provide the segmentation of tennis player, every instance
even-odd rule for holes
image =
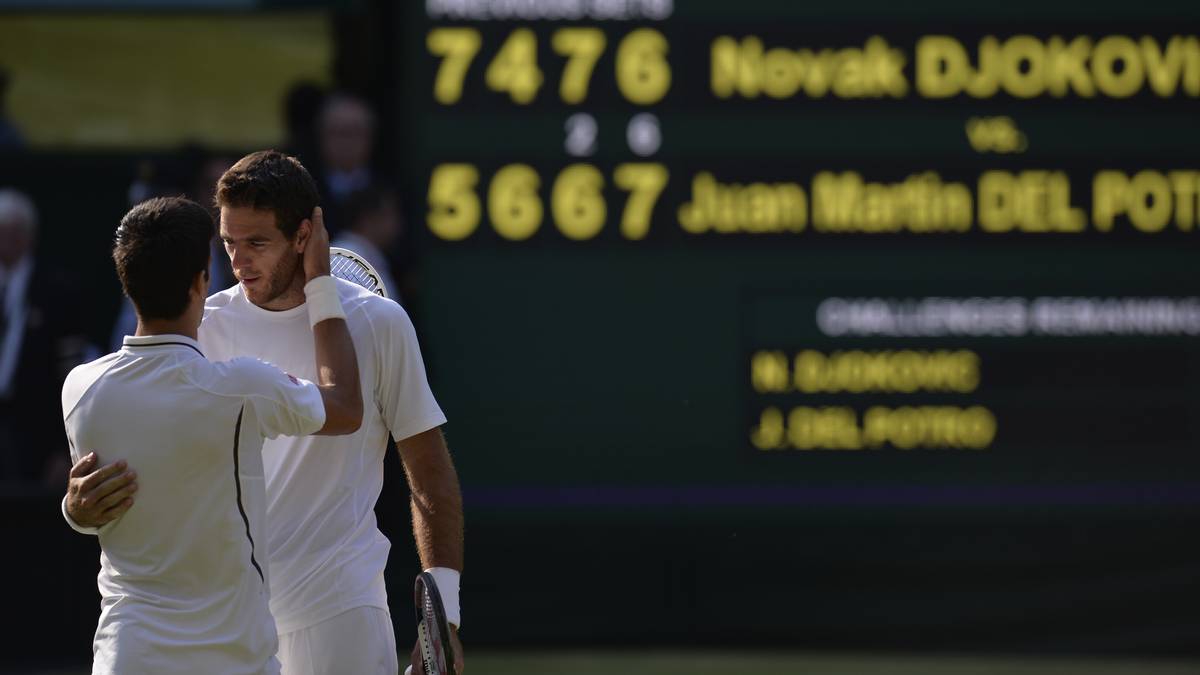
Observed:
[[[99,529],[101,614],[94,640],[93,673],[278,673],[276,627],[269,612],[264,550],[266,499],[261,448],[265,437],[353,432],[360,427],[363,408],[356,355],[329,267],[328,238],[318,217],[299,234],[314,360],[320,384],[299,379],[257,359],[240,358],[218,363],[206,359],[197,340],[207,286],[212,217],[201,205],[176,197],[139,203],[124,217],[116,234],[113,256],[123,288],[137,310],[137,334],[125,338],[122,350],[74,369],[65,381],[62,398],[64,418],[73,460],[93,449],[119,451],[137,467],[143,480],[136,507]]]
[[[279,438],[265,442],[264,452],[267,498],[267,544],[272,611],[279,631],[279,657],[285,675],[396,674],[399,666],[383,575],[391,544],[378,529],[373,509],[382,488],[383,461],[390,434],[395,440],[409,481],[414,534],[422,566],[433,573],[445,606],[460,673],[462,651],[455,631],[462,621],[458,598],[462,555],[462,509],[457,477],[439,427],[446,419],[430,390],[413,325],[400,305],[339,279],[338,290],[357,349],[365,406],[362,429],[345,438]],[[221,213],[220,233],[239,284],[209,298],[198,338],[210,358],[258,357],[303,378],[314,376],[311,333],[307,330],[301,243],[296,236],[319,201],[315,183],[300,162],[272,150],[245,156],[222,176],[216,190]],[[128,486],[123,474],[93,478],[95,461],[75,468],[71,482],[82,493],[94,493],[93,510],[68,502],[69,516],[79,522],[104,522],[109,513],[100,506],[107,489],[112,495]]]

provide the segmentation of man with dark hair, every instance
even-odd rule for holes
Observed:
[[[349,434],[360,428],[363,407],[355,351],[329,269],[328,239],[317,210],[296,237],[303,253],[303,274],[319,384],[295,378],[262,361],[246,357],[220,363],[207,361],[197,340],[208,280],[209,247],[213,232],[212,216],[197,203],[178,198],[156,198],[135,206],[120,222],[112,255],[120,281],[138,313],[137,334],[125,338],[122,350],[72,370],[62,392],[63,414],[73,460],[95,459],[95,452],[118,452],[141,473],[142,486],[129,482],[94,506],[117,518],[95,530],[77,529],[99,535],[102,552],[98,584],[103,601],[94,643],[93,673],[278,673],[276,628],[269,612],[264,554],[266,500],[261,449],[265,439],[282,435]],[[90,498],[73,482],[63,506]]]
[[[429,387],[414,327],[402,307],[349,282],[338,281],[338,290],[361,364],[364,405],[363,428],[345,439],[299,438],[269,440],[264,446],[271,603],[280,638],[279,658],[286,675],[397,673],[398,663],[383,574],[391,544],[378,529],[373,509],[382,489],[384,459],[390,435],[395,440],[410,484],[413,527],[421,564],[434,575],[452,626],[461,625],[458,596],[462,556],[462,509],[457,475],[439,428],[446,420]],[[307,299],[300,270],[303,246],[297,234],[309,226],[305,215],[318,202],[314,180],[297,160],[274,151],[253,153],[237,162],[218,182],[219,230],[239,285],[209,297],[199,334],[201,346],[213,357],[256,356],[303,377],[312,371],[312,343],[303,324]],[[102,523],[107,517],[97,509],[71,508],[68,515],[77,522]],[[91,465],[76,466],[79,481]]]
[[[190,285],[198,273],[207,281],[209,256],[205,245],[213,236],[212,221],[199,205],[182,199],[159,198],[146,201],[134,207],[123,219],[117,231],[112,256],[124,291],[134,303],[138,316],[143,320],[166,320],[178,318],[187,309]]]

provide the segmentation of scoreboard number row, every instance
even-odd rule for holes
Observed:
[[[615,56],[615,78],[618,88],[627,101],[637,105],[651,105],[662,100],[670,88],[672,77],[670,65],[666,58],[669,48],[667,40],[659,31],[649,28],[639,28],[628,33],[617,45]],[[484,81],[489,90],[508,95],[518,106],[533,103],[544,82],[544,76],[538,64],[538,38],[530,28],[517,28],[511,32],[485,70]],[[483,40],[477,28],[433,28],[427,35],[426,47],[431,54],[441,59],[434,80],[433,97],[439,104],[452,105],[461,100],[466,77],[472,63],[483,46]],[[586,100],[596,64],[608,46],[604,32],[596,28],[560,28],[551,35],[550,45],[556,54],[566,57],[559,88],[559,96],[566,104],[579,104]]]
[[[434,235],[445,241],[459,241],[471,236],[481,224],[484,206],[477,190],[481,174],[476,166],[463,163],[446,163],[434,168],[429,182],[427,226]],[[539,231],[545,219],[544,207],[541,195],[542,181],[537,171],[526,164],[510,164],[501,168],[492,176],[486,192],[487,216],[497,234],[507,240],[518,241],[527,239]],[[592,239],[600,233],[607,221],[608,212],[603,192],[606,183],[603,173],[592,164],[576,163],[566,167],[557,174],[550,189],[550,217],[557,229],[569,239],[580,241]],[[652,212],[668,181],[668,171],[663,165],[654,163],[624,163],[613,170],[612,181],[617,188],[628,193],[619,225],[620,235],[629,240],[642,240],[649,231]]]

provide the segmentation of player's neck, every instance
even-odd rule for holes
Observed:
[[[264,309],[272,311],[283,311],[292,309],[304,303],[306,299],[303,291],[304,287],[304,279],[302,274],[295,275],[287,290],[271,300],[258,306]]]
[[[198,340],[198,328],[193,321],[181,319],[169,320],[143,320],[139,318],[135,332],[135,336],[172,335],[179,335]]]

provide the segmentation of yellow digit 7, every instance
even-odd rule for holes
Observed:
[[[543,76],[537,65],[537,41],[533,31],[524,28],[513,31],[489,65],[485,75],[487,86],[494,91],[509,93],[513,101],[523,105],[532,102],[543,81]]]
[[[668,171],[662,164],[628,163],[619,165],[614,172],[614,182],[619,188],[630,192],[622,217],[620,228],[622,235],[629,239],[637,240],[645,237],[649,229],[651,216],[655,205],[668,180]]]
[[[430,31],[427,37],[427,47],[431,54],[443,58],[436,75],[434,85],[434,97],[437,102],[448,105],[457,102],[461,97],[465,76],[471,62],[481,46],[481,37],[477,30],[470,28],[438,28]]]
[[[560,85],[560,94],[563,101],[569,104],[581,103],[587,96],[589,82],[596,62],[604,50],[606,43],[606,38],[601,30],[593,28],[564,28],[556,31],[552,37],[552,46],[556,53],[568,57],[563,73]]]
[[[457,241],[465,238],[474,232],[480,222],[481,204],[474,190],[479,178],[478,170],[470,164],[443,164],[436,167],[431,176],[428,194],[429,211],[427,215],[427,224],[431,232],[442,240]]]

